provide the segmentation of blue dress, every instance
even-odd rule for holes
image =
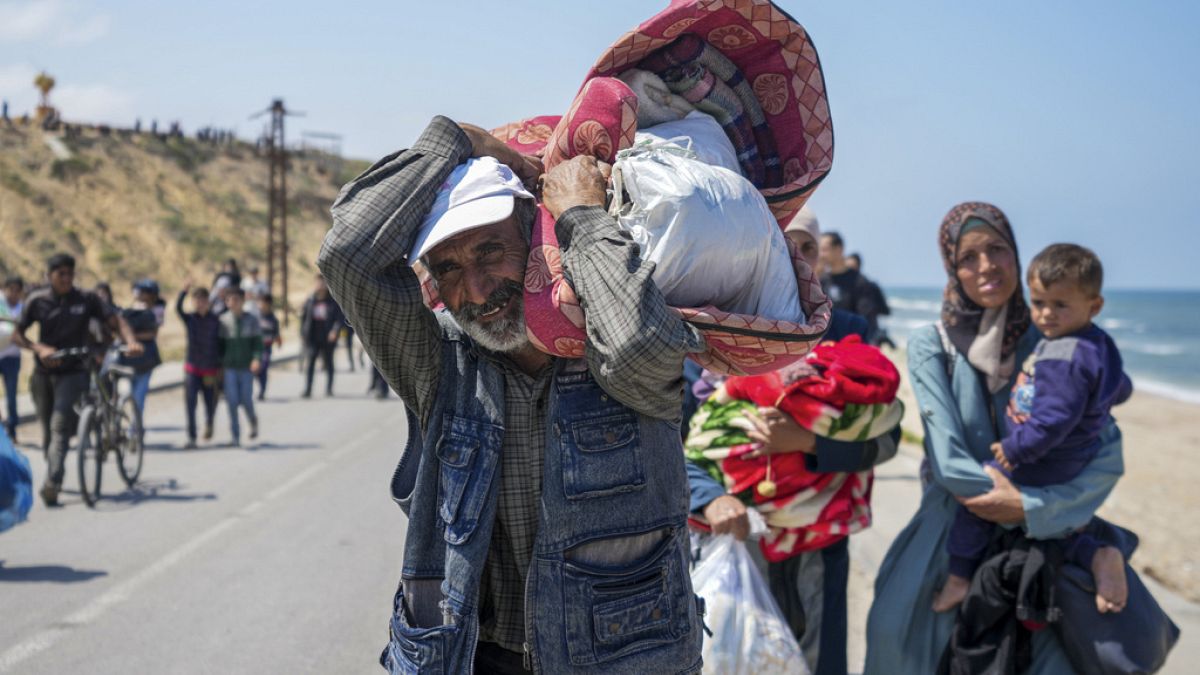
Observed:
[[[934,613],[931,608],[934,595],[946,579],[948,562],[945,542],[958,505],[953,496],[974,496],[990,490],[993,484],[981,465],[992,457],[989,447],[996,439],[985,391],[978,375],[962,355],[955,354],[952,375],[947,373],[946,356],[935,325],[916,332],[908,343],[908,367],[925,434],[924,444],[932,479],[913,518],[892,544],[877,575],[874,601],[868,618],[865,675],[934,674],[950,636],[956,612]],[[1029,536],[1036,538],[1058,538],[1086,524],[1110,493],[1123,472],[1121,435],[1112,421],[1100,434],[1101,449],[1094,460],[1071,482],[1042,487],[1020,487]],[[1057,675],[1074,672],[1051,629],[1034,634],[1032,675]],[[1021,364],[1041,338],[1033,327],[1020,340],[1015,362]],[[1005,409],[1009,392],[1007,387],[992,397],[1002,435],[1005,431]]]

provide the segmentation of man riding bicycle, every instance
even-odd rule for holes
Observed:
[[[34,291],[27,298],[24,311],[13,337],[13,343],[36,354],[36,366],[30,381],[30,389],[43,431],[43,445],[47,458],[47,476],[40,493],[46,506],[56,506],[64,475],[64,461],[70,439],[75,430],[76,418],[75,406],[90,384],[85,364],[77,360],[60,361],[50,358],[57,350],[87,346],[89,342],[89,319],[96,318],[121,336],[127,346],[126,351],[130,356],[139,356],[143,349],[127,323],[94,293],[74,287],[75,258],[60,252],[47,260],[48,286]],[[24,334],[35,322],[40,326],[39,340],[34,342]]]

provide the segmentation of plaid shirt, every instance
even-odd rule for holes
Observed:
[[[434,314],[424,306],[418,279],[406,259],[420,224],[431,207],[438,189],[454,168],[472,156],[471,142],[452,120],[436,116],[411,149],[390,154],[343,188],[332,208],[334,224],[324,241],[318,262],[332,292],[377,368],[424,424],[433,405],[441,366],[441,332]],[[562,214],[555,227],[563,250],[563,269],[588,315],[585,360],[598,384],[619,401],[644,415],[667,420],[679,419],[682,400],[682,361],[687,353],[702,350],[703,341],[698,332],[669,311],[651,276],[653,265],[641,262],[636,244],[599,207],[575,207]],[[537,524],[545,437],[545,402],[550,370],[530,378],[501,356],[480,353],[501,367],[506,376],[505,431],[497,520],[484,578],[486,596],[480,604],[493,612],[482,627],[482,636],[512,651],[521,651],[524,640],[524,582],[530,565]]]

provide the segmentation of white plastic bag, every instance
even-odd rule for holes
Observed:
[[[692,111],[684,118],[655,125],[636,131],[635,143],[647,141],[654,142],[671,142],[685,148],[689,147],[684,139],[691,140],[690,149],[696,154],[696,158],[709,165],[722,167],[743,176],[735,148],[722,127],[712,116],[698,111]]]
[[[740,174],[699,161],[691,151],[673,142],[648,142],[620,152],[613,169],[614,196],[612,209],[622,227],[640,244],[642,259],[656,263],[653,278],[669,305],[686,308],[712,306],[727,312],[802,323],[806,322],[799,302],[795,274],[782,232],[758,190]],[[630,202],[625,202],[623,192],[628,192]]]
[[[800,648],[770,593],[769,588],[753,561],[744,543],[736,541],[731,534],[710,538],[702,561],[692,574],[694,591],[705,599],[707,624],[713,634],[711,638],[706,638],[703,649],[703,673],[726,675],[807,675],[809,671]]]

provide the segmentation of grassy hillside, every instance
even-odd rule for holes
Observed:
[[[236,258],[245,270],[256,263],[265,271],[268,166],[265,159],[256,155],[253,146],[241,143],[219,148],[190,139],[161,139],[148,134],[104,134],[90,128],[70,139],[29,127],[0,124],[0,276],[19,274],[31,283],[43,282],[45,258],[60,250],[77,257],[77,284],[88,289],[103,279],[112,285],[118,305],[129,301],[131,281],[144,277],[156,278],[170,303],[187,278],[208,286],[223,259]],[[297,309],[311,288],[319,244],[329,225],[329,207],[341,185],[366,168],[367,163],[316,154],[292,157],[288,178],[290,307]],[[183,358],[184,329],[172,312],[160,333],[159,344],[167,360]],[[283,337],[290,341],[298,325],[294,319]]]
[[[42,279],[44,258],[61,249],[77,256],[80,285],[89,286],[102,279],[111,282],[120,302],[132,280],[146,276],[155,277],[170,295],[189,277],[207,285],[221,260],[233,256],[246,268],[265,259],[268,164],[245,143],[220,148],[189,139],[160,139],[148,134],[103,136],[90,128],[71,140],[54,133],[71,156],[59,159],[40,129],[0,126],[0,274],[18,273],[30,280]],[[367,164],[320,156],[293,157],[288,177],[291,305],[298,305],[311,284],[315,256],[329,223],[328,209],[339,187]]]

